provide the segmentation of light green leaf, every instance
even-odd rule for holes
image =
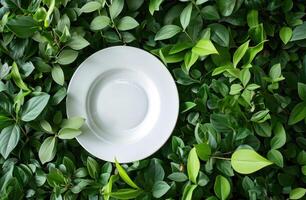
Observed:
[[[28,122],[33,120],[37,118],[46,106],[49,100],[50,96],[49,94],[43,93],[43,94],[36,96],[33,97],[27,101],[23,107],[23,109],[21,115],[21,120]]]
[[[273,163],[260,155],[255,151],[250,149],[238,149],[232,154],[231,159],[231,164],[234,170],[239,173],[244,174],[249,174],[259,170],[263,168],[272,164],[274,164]]]
[[[167,178],[173,181],[178,182],[186,182],[184,181],[188,180],[188,178],[184,173],[180,172],[175,172],[171,174],[167,177]]]
[[[62,50],[57,58],[57,62],[62,65],[67,65],[75,61],[78,55],[78,52],[74,50],[69,49],[65,49],[63,50]]]
[[[214,187],[214,191],[216,195],[219,199],[223,200],[227,199],[230,193],[231,188],[230,185],[229,181],[224,177],[220,175],[218,175],[215,180]]]
[[[44,120],[43,119],[40,123],[41,128],[48,133],[52,133],[53,132],[52,127],[48,121]]]
[[[90,24],[90,29],[95,31],[100,30],[101,30],[106,27],[109,26],[111,21],[109,17],[105,16],[98,16],[94,18]]]
[[[53,79],[56,83],[60,85],[64,85],[64,73],[62,69],[59,65],[55,65],[52,69],[51,74]]]
[[[278,149],[282,147],[286,142],[286,133],[284,128],[282,124],[278,122],[275,126],[273,130],[275,136],[271,139],[270,144],[272,149]]]
[[[279,36],[284,44],[287,44],[290,40],[292,36],[292,29],[289,27],[283,27],[280,29]]]
[[[123,31],[130,30],[136,28],[139,24],[135,19],[129,16],[126,16],[122,18],[119,21],[119,22],[117,26],[119,30]]]
[[[189,4],[185,7],[180,15],[180,22],[182,26],[182,27],[184,31],[187,27],[189,25],[192,11],[192,3]]]
[[[83,13],[89,13],[97,10],[101,8],[102,6],[102,4],[100,2],[96,1],[90,1],[88,2],[80,8],[80,12]]]
[[[20,129],[18,125],[12,125],[2,129],[2,130],[0,134],[0,152],[2,156],[6,159],[14,148],[16,147],[19,141],[20,135]]]
[[[249,82],[251,77],[251,74],[248,68],[245,68],[241,70],[239,75],[239,79],[240,79],[243,86],[246,87],[246,86]]]
[[[71,39],[67,44],[67,46],[75,50],[80,50],[88,46],[89,44],[89,42],[85,39],[82,37],[77,35],[73,35]]]
[[[130,186],[136,189],[140,189],[131,179],[126,172],[118,162],[119,161],[115,160],[115,164],[117,169],[120,176],[123,180],[126,183]]]
[[[82,133],[81,131],[77,129],[67,128],[64,128],[60,129],[60,130],[58,134],[58,137],[61,139],[72,139],[76,137]]]
[[[11,73],[11,75],[15,83],[20,89],[25,90],[25,91],[30,90],[26,84],[24,82],[21,77],[17,64],[14,62],[12,66]]]
[[[171,38],[183,30],[178,26],[176,25],[166,25],[162,27],[156,34],[154,38],[154,40],[163,40]]]
[[[88,172],[91,178],[96,179],[98,178],[99,172],[99,165],[96,160],[91,157],[88,157],[87,160],[86,164],[87,166]]]
[[[189,153],[187,161],[187,169],[189,180],[196,184],[196,180],[199,172],[200,166],[200,162],[197,155],[196,149],[194,146]]]
[[[240,91],[244,88],[240,85],[242,84],[235,84],[231,85],[230,89],[230,93],[228,94],[232,95],[235,95],[240,93]]]
[[[124,6],[124,0],[113,0],[111,5],[109,7],[109,13],[111,18],[114,19],[120,14]]]
[[[182,106],[182,109],[181,113],[187,112],[188,111],[195,107],[197,105],[193,102],[184,102]]]
[[[61,125],[62,128],[80,129],[84,123],[85,121],[85,119],[81,117],[70,117],[70,118],[63,120],[62,124]]]
[[[270,70],[269,73],[269,75],[273,81],[276,81],[280,76],[281,78],[281,67],[280,63],[273,65]]]
[[[295,105],[290,114],[288,122],[289,125],[293,125],[293,124],[297,123],[302,120],[306,117],[306,102],[302,102]]]
[[[302,100],[306,101],[306,84],[299,82],[298,85],[298,92],[299,96]]]
[[[268,159],[278,166],[282,168],[284,164],[283,163],[283,157],[281,153],[278,150],[272,149],[268,152],[267,157]]]
[[[198,186],[196,185],[188,185],[190,184],[186,185],[184,189],[183,194],[182,200],[192,200],[193,192],[196,188]]]
[[[163,1],[164,0],[150,0],[149,7],[149,11],[151,15],[153,15],[155,11],[159,11],[159,8],[161,4]]]
[[[167,193],[167,192],[170,188],[170,187],[166,182],[162,181],[158,181],[154,183],[152,190],[153,197],[158,198],[160,198]]]
[[[43,164],[50,161],[55,157],[56,151],[56,146],[57,142],[56,137],[48,137],[48,138],[44,140],[44,141],[41,145],[39,151],[39,156],[40,160],[42,163]]]
[[[250,39],[249,41],[248,39],[248,41],[242,44],[235,52],[233,56],[233,64],[236,69],[236,67],[237,65],[242,58],[245,54],[249,46]]]
[[[304,23],[295,27],[292,33],[292,36],[290,41],[296,41],[306,39],[306,33],[305,35],[306,29],[306,22],[304,22]]]
[[[304,188],[296,188],[292,190],[291,189],[289,196],[290,199],[301,199],[304,195],[305,197],[306,191],[306,189]]]
[[[138,189],[120,189],[115,192],[111,192],[110,195],[112,198],[117,199],[134,199],[143,193],[143,191]]]
[[[201,39],[203,40],[198,41],[196,45],[192,48],[192,50],[194,53],[199,55],[200,56],[206,56],[212,54],[218,54],[218,52],[215,47],[211,41],[206,39]]]
[[[252,115],[251,120],[251,121],[259,123],[262,123],[268,119],[270,119],[269,111],[267,108],[266,110],[262,110],[257,112]]]
[[[186,70],[188,73],[190,69],[198,59],[198,55],[191,51],[189,51],[185,54],[184,59],[184,65],[186,69]]]

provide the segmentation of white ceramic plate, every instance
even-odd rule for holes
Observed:
[[[179,106],[179,101],[177,89],[174,81],[171,75],[162,62],[148,52],[137,48],[125,46],[116,46],[101,50],[92,55],[88,58],[78,67],[71,80],[68,88],[67,103],[67,113],[68,117],[81,116],[85,118],[86,122],[82,129],[82,134],[77,137],[78,142],[90,153],[99,158],[113,163],[115,158],[122,163],[130,162],[146,158],[155,152],[166,142],[174,128],[178,116]]]

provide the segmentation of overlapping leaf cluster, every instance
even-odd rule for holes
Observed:
[[[306,142],[305,133],[306,111],[306,42],[305,3],[301,1],[285,0],[183,0],[177,1],[155,0],[30,0],[1,0],[0,17],[0,154],[0,199],[182,199],[186,200],[193,199],[296,199],[305,198],[306,189]],[[126,165],[107,163],[90,156],[73,138],[79,135],[84,119],[77,116],[65,120],[65,101],[67,85],[75,69],[86,57],[103,48],[114,45],[130,45],[145,49],[160,58],[172,73],[178,85],[181,104],[181,112],[172,137],[162,149],[147,159]]]

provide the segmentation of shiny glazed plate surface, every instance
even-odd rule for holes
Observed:
[[[107,161],[114,162],[115,158],[122,163],[132,162],[138,160],[146,158],[155,152],[166,142],[174,128],[177,119],[179,108],[179,101],[177,89],[174,81],[171,75],[162,62],[148,52],[134,47],[122,46],[114,46],[98,51],[85,60],[78,68],[75,72],[68,86],[67,102],[67,113],[68,117],[81,116],[85,118],[86,122],[82,129],[82,134],[77,137],[78,142],[90,153],[99,158]]]

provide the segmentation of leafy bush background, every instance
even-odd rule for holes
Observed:
[[[306,60],[305,52],[306,26],[304,22],[305,6],[304,1],[280,0],[218,0],[214,1],[200,0],[185,1],[141,0],[86,1],[66,0],[1,0],[0,17],[0,55],[1,59],[0,72],[0,166],[0,199],[125,199],[129,198],[146,199],[158,198],[165,199],[302,199],[305,193],[306,157],[305,121],[306,113]],[[147,159],[126,165],[106,163],[89,155],[73,138],[81,133],[79,129],[83,122],[82,118],[65,119],[65,99],[67,85],[73,72],[80,63],[91,54],[105,47],[124,44],[143,48],[158,56],[172,72],[178,84],[181,103],[181,113],[172,137],[162,149]],[[250,159],[250,163],[239,163],[239,159]]]

